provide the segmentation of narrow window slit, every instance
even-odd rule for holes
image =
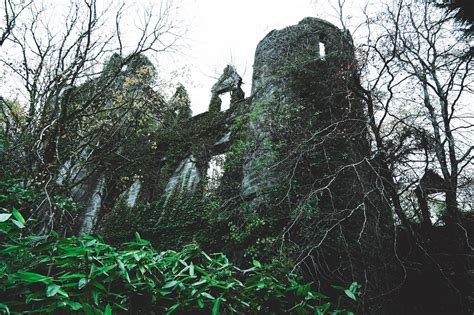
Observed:
[[[321,42],[320,40],[319,45],[319,55],[322,60],[324,60],[326,56],[326,53],[325,46],[324,42]]]

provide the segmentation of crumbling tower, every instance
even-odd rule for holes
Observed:
[[[339,123],[338,132],[348,127],[340,124],[342,120],[350,118],[355,119],[361,118],[363,114],[361,105],[355,101],[347,87],[352,77],[351,67],[354,62],[353,47],[350,35],[324,20],[313,18],[305,18],[299,24],[272,31],[258,44],[255,55],[252,89],[252,97],[251,108],[258,117],[251,122],[251,129],[256,141],[256,148],[249,156],[244,165],[244,176],[242,186],[242,196],[251,200],[255,194],[263,192],[282,180],[279,167],[271,165],[274,153],[272,146],[280,137],[268,123],[279,115],[291,115],[290,119],[304,114],[306,119],[286,120],[288,129],[297,129],[304,126],[315,131],[333,123]],[[263,161],[268,161],[266,167],[262,167]],[[365,146],[361,149],[369,149]]]
[[[288,238],[290,244],[299,246],[294,261],[303,265],[314,280],[324,287],[332,282],[349,282],[365,278],[368,300],[381,292],[389,292],[386,283],[392,283],[385,278],[395,275],[396,264],[393,253],[389,250],[393,233],[393,217],[377,183],[378,178],[372,163],[364,104],[354,94],[358,80],[353,46],[350,34],[325,21],[315,18],[305,18],[299,24],[270,32],[258,45],[255,56],[250,112],[249,133],[254,145],[243,164],[242,197],[252,204],[254,211],[280,218],[275,229],[282,239]],[[364,307],[364,312],[369,312],[369,305]]]

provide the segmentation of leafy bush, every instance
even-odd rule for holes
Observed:
[[[33,219],[34,213],[42,210],[45,205],[54,210],[56,218],[55,227],[62,233],[66,234],[71,233],[74,227],[74,223],[79,213],[79,209],[78,205],[70,196],[66,196],[59,194],[54,194],[48,195],[43,191],[39,192],[33,188],[26,185],[24,180],[20,180],[11,175],[5,174],[0,178],[0,209],[10,209],[17,208],[28,220],[28,225],[30,230],[38,230],[42,223]],[[46,215],[41,220],[47,220]]]
[[[34,234],[29,223],[24,217],[37,200],[37,192],[26,189],[15,180],[2,178],[0,185],[0,312],[11,313],[62,313],[111,314],[111,312],[140,314],[145,313],[190,313],[195,314],[266,313],[350,313],[339,308],[342,297],[335,303],[327,297],[313,290],[311,286],[279,264],[263,264],[256,260],[252,261],[251,267],[244,269],[238,268],[223,253],[207,254],[196,244],[189,245],[178,251],[169,250],[157,252],[148,241],[144,240],[136,232],[134,241],[123,243],[118,247],[108,244],[100,237],[85,235],[77,237],[63,237],[55,232],[41,236]],[[353,284],[348,288],[339,287],[346,302],[357,299],[358,284]],[[70,207],[69,199],[62,197],[55,201],[59,206]]]
[[[292,313],[328,313],[334,306],[327,297],[312,290],[310,284],[304,284],[298,276],[290,274],[271,265],[265,266],[254,259],[252,268],[240,269],[233,265],[224,254],[207,254],[192,244],[179,251],[156,252],[151,245],[137,234],[135,241],[124,243],[118,249],[103,242],[101,238],[87,235],[67,238],[59,237],[56,232],[46,236],[23,235],[25,220],[16,209],[0,214],[0,239],[2,243],[0,251],[0,308],[7,313],[42,312],[71,312],[80,311],[90,314],[120,312],[142,313],[153,312],[164,313],[183,312],[196,314],[201,313],[277,313],[282,311]],[[348,289],[344,288],[347,297],[354,299],[358,289],[358,285],[353,285]]]

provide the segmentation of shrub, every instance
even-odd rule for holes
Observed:
[[[36,202],[35,193],[22,187],[15,181],[0,180],[1,187],[0,228],[0,311],[7,313],[64,313],[109,314],[113,312],[138,314],[147,313],[177,313],[208,314],[255,313],[269,314],[282,313],[350,313],[339,308],[343,298],[347,301],[355,300],[359,287],[355,282],[348,288],[338,287],[343,293],[336,303],[324,295],[313,290],[311,284],[303,282],[301,278],[280,264],[275,263],[263,264],[256,260],[252,261],[249,268],[241,269],[234,264],[222,253],[207,254],[196,244],[187,245],[178,251],[168,250],[159,252],[136,232],[134,241],[114,246],[106,243],[101,237],[88,235],[64,237],[55,232],[43,236],[35,235],[22,215],[28,213],[28,206]]]
[[[298,276],[269,265],[263,265],[255,259],[251,268],[241,269],[232,264],[226,256],[220,253],[208,255],[193,243],[180,251],[155,251],[148,241],[144,240],[137,234],[134,241],[125,243],[118,248],[104,243],[101,238],[87,235],[65,238],[53,233],[47,236],[21,235],[25,222],[20,213],[15,209],[9,213],[0,213],[0,229],[2,244],[0,251],[0,309],[8,313],[39,312],[51,313],[56,312],[66,313],[80,311],[90,314],[120,312],[143,313],[149,312],[168,313],[263,313],[267,314],[283,312],[294,313],[313,313],[324,314],[330,311],[349,313],[341,310],[333,311],[335,306],[323,295],[312,290],[311,285],[303,282]],[[349,289],[344,288],[347,297],[354,299],[358,289],[354,283]]]

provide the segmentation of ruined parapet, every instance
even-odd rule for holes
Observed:
[[[227,93],[231,94],[230,106],[232,106],[239,102],[243,100],[245,96],[243,90],[241,89],[242,79],[233,66],[227,65],[218,81],[214,84],[211,90],[212,95],[209,107],[209,112],[220,112],[222,103],[220,95]]]
[[[198,170],[198,163],[208,168],[212,161],[213,156],[223,153],[230,140],[230,133],[227,129],[231,118],[230,112],[226,113],[221,111],[221,106],[222,102],[219,96],[226,93],[230,93],[232,106],[244,100],[244,91],[241,89],[242,79],[233,66],[227,65],[220,77],[211,89],[212,96],[210,102],[209,111],[194,117],[185,123],[188,127],[184,129],[192,133],[184,135],[187,140],[191,140],[188,148],[183,151],[191,155],[179,157],[181,161],[172,175],[168,180],[164,192],[166,200],[178,189],[180,193],[192,194],[198,189],[198,185],[201,180],[200,173],[205,174],[206,169]],[[188,98],[183,86],[179,86],[171,101],[172,103],[181,104],[176,107],[183,108],[189,108]],[[184,100],[185,105],[177,100]],[[204,161],[197,162],[204,157]],[[179,139],[180,143],[185,139]]]
[[[325,111],[329,108],[323,108],[315,97],[309,93],[304,95],[305,89],[311,86],[312,82],[324,82],[331,79],[324,74],[330,66],[333,72],[338,71],[353,62],[353,50],[350,35],[327,22],[316,18],[305,18],[298,24],[279,30],[273,30],[258,44],[255,55],[252,89],[251,111],[255,113],[254,118],[250,123],[250,129],[256,143],[254,151],[250,153],[244,165],[244,176],[242,184],[242,196],[247,199],[252,198],[255,194],[268,190],[281,180],[280,170],[275,166],[273,145],[275,139],[274,128],[269,122],[275,117],[291,110],[299,110],[298,107],[312,108],[312,112],[303,113],[302,109],[300,115],[313,115],[319,111]],[[323,98],[330,97],[333,92],[330,87],[345,84],[339,79],[326,86],[316,86],[320,89],[318,97]],[[337,118],[347,114],[348,110],[343,109]],[[298,77],[301,71],[305,71],[306,77]],[[301,80],[301,87],[295,84],[296,80]],[[319,125],[326,123],[320,120]]]

